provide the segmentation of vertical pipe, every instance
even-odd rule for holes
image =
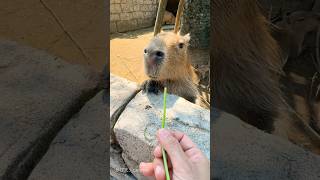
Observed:
[[[163,20],[163,19],[165,12],[167,4],[167,1],[169,0],[159,0],[159,6],[158,8],[156,20],[154,30],[154,36],[155,36],[159,33],[160,33]]]
[[[180,27],[180,21],[183,11],[184,4],[185,0],[180,0],[179,3],[177,12],[175,22],[174,33],[177,33],[179,31]]]

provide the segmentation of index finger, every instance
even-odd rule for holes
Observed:
[[[178,131],[170,131],[174,137],[178,140],[184,152],[194,148],[197,148],[197,145],[194,143],[193,142],[187,135],[182,132]]]

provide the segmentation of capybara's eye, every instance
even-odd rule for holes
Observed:
[[[183,48],[184,46],[184,44],[183,43],[179,43],[178,47],[179,45],[179,48]]]
[[[147,53],[147,49],[144,49],[144,53],[146,54]]]

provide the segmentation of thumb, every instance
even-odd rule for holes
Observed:
[[[169,156],[172,164],[173,168],[180,166],[180,167],[185,164],[186,164],[187,158],[178,140],[173,136],[171,132],[165,129],[160,129],[157,133],[157,137],[159,142],[164,149],[165,149]]]

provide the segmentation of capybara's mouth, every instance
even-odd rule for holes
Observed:
[[[149,75],[149,78],[153,79],[157,79],[157,77],[155,76]]]
[[[153,79],[157,79],[159,77],[159,73],[162,66],[162,63],[149,63],[149,61],[146,61],[145,64],[146,72],[147,76]]]
[[[153,79],[157,79],[159,76],[159,69],[157,68],[149,69],[151,68],[147,69],[147,74],[149,78]]]

